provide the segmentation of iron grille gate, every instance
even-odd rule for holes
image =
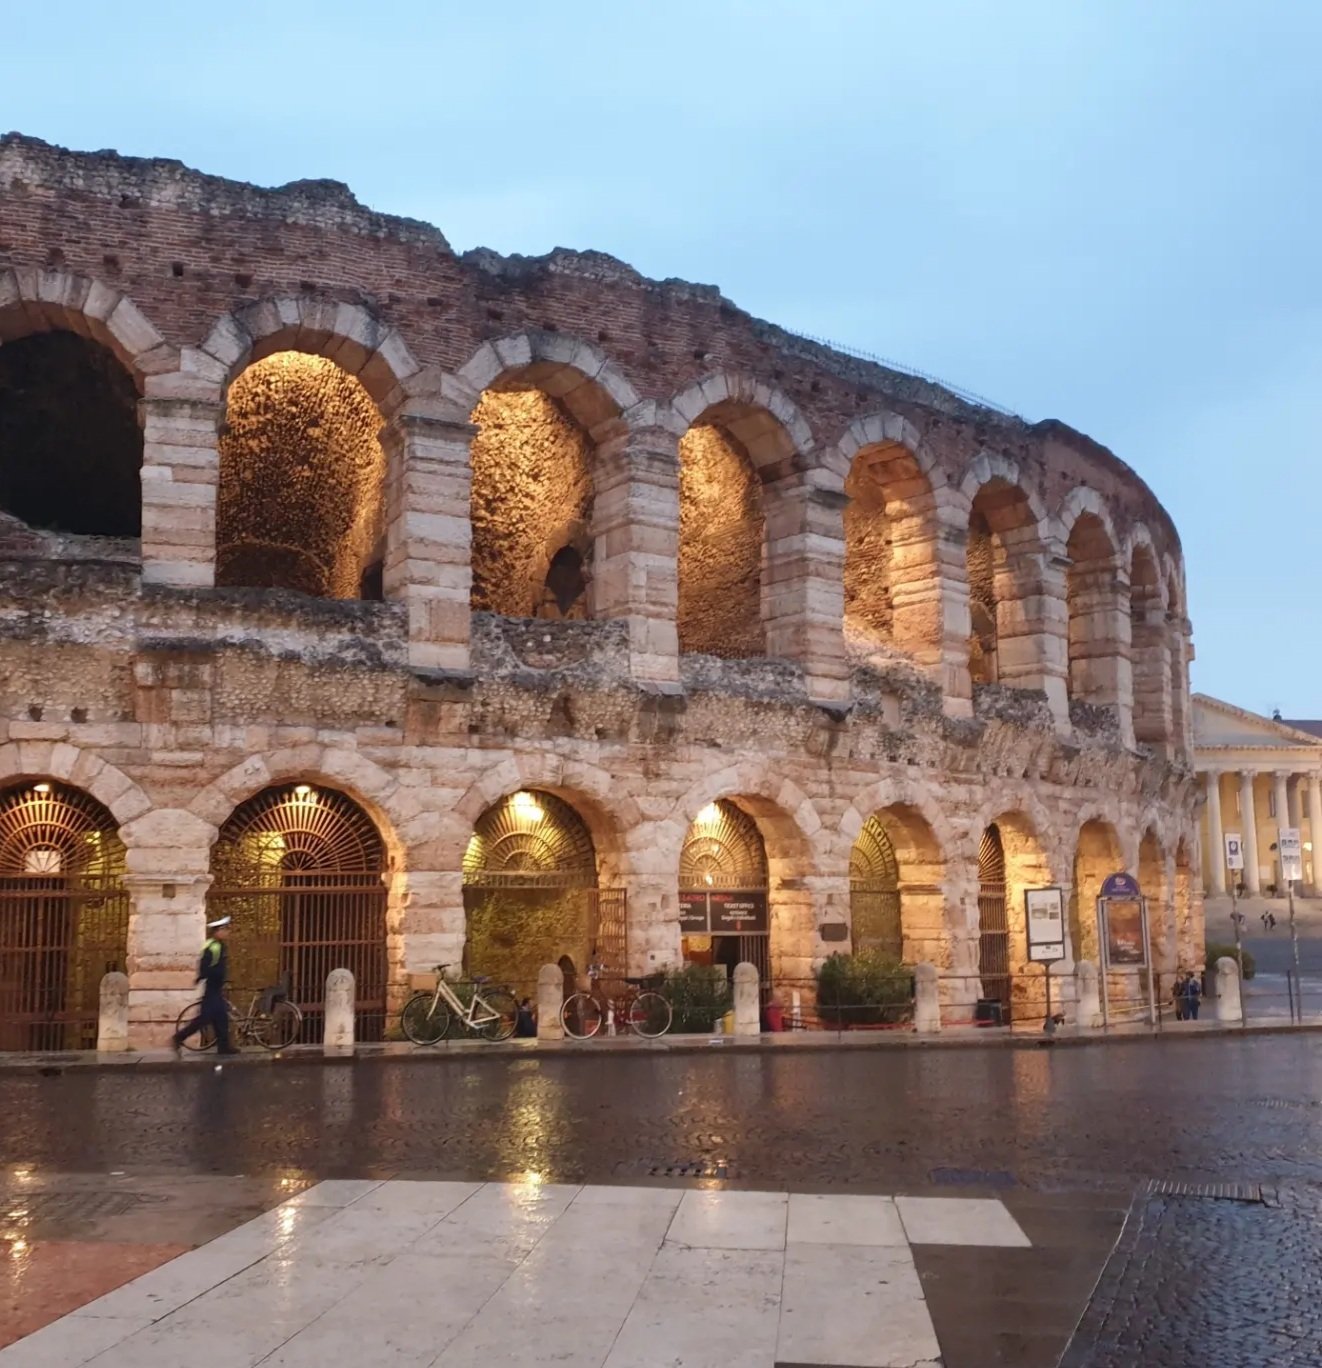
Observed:
[[[592,891],[592,920],[593,936],[598,961],[607,967],[609,978],[621,978],[630,973],[628,954],[627,897],[625,889],[597,889]]]
[[[115,876],[5,875],[0,876],[0,1049],[36,1051],[95,1049],[97,1040],[101,978],[108,972],[124,971],[129,917],[128,895]]]
[[[979,969],[985,995],[1000,1002],[1002,1006],[1002,1020],[1008,1025],[1010,1017],[1011,984],[1009,958],[1009,934],[1006,885],[1002,883],[981,883],[978,896],[980,931]]]
[[[386,892],[380,873],[300,873],[284,872],[277,887],[213,889],[208,897],[208,918],[233,917],[230,945],[231,1000],[242,1012],[256,992],[280,982],[305,1016],[301,1043],[318,1043],[322,1040],[325,985],[331,970],[347,967],[355,976],[356,1032],[360,1041],[384,1038],[387,988]]]

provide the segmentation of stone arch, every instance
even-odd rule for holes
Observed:
[[[1148,907],[1150,964],[1155,973],[1169,973],[1175,969],[1174,923],[1171,878],[1172,865],[1163,846],[1159,830],[1155,823],[1148,823],[1143,827],[1138,850],[1137,877]]]
[[[1067,664],[1067,685],[1071,702],[1121,709],[1133,699],[1128,675],[1129,624],[1121,593],[1119,546],[1104,504],[1072,496],[1061,522],[1066,560]],[[1089,490],[1074,493],[1096,494]]]
[[[196,351],[185,353],[185,363],[196,373],[217,383],[216,399],[246,367],[275,353],[289,351],[323,357],[360,382],[384,417],[389,420],[405,397],[407,382],[422,371],[399,332],[366,306],[310,295],[266,297],[222,317]]]
[[[787,566],[794,528],[778,526],[790,517],[784,505],[802,454],[812,441],[806,424],[784,397],[757,382],[722,371],[692,386],[672,402],[672,410],[689,424],[679,441],[679,520],[677,630],[679,651],[739,658],[793,653],[782,648],[781,601],[786,598],[784,577],[805,572],[800,546],[794,572]]]
[[[1086,959],[1095,964],[1100,964],[1095,907],[1103,881],[1111,874],[1122,870],[1127,864],[1116,826],[1104,817],[1089,817],[1080,822],[1075,842],[1073,872],[1069,905],[1069,927],[1072,952],[1075,960]]]
[[[1108,503],[1097,490],[1081,485],[1072,489],[1060,505],[1056,515],[1053,536],[1059,547],[1066,548],[1072,532],[1081,517],[1089,514],[1099,523],[1113,554],[1120,555],[1124,543],[1117,533]]]
[[[1192,971],[1204,967],[1204,945],[1201,937],[1196,936],[1196,881],[1197,869],[1193,852],[1196,848],[1197,836],[1186,831],[1180,833],[1175,845],[1173,864],[1171,945],[1169,953],[1186,962],[1182,966]]]
[[[1041,679],[1046,655],[1042,624],[1027,620],[1019,605],[1026,599],[1044,596],[1044,562],[1050,539],[1050,527],[1037,493],[1023,482],[1015,462],[993,453],[982,453],[971,465],[959,488],[969,507],[965,561],[971,623],[968,670],[974,683],[1036,683]]]
[[[148,375],[177,364],[177,355],[129,298],[95,280],[60,270],[40,271],[25,268],[0,272],[0,514],[9,514],[33,530],[32,552],[40,555],[49,544],[41,532],[135,539],[141,534],[143,434],[137,405]],[[135,544],[124,553],[137,556]]]
[[[152,801],[141,787],[123,771],[94,753],[67,742],[41,741],[21,741],[0,745],[0,784],[8,785],[26,780],[56,779],[86,792],[108,809],[123,833],[126,828],[153,808]],[[132,847],[132,841],[125,836],[126,845]]]
[[[947,968],[950,955],[950,929],[947,924],[945,890],[946,860],[931,824],[919,807],[898,801],[876,809],[865,821],[850,852],[851,900],[851,938],[855,949],[875,948],[907,964],[926,962]]]
[[[1190,734],[1190,702],[1187,604],[1181,570],[1174,558],[1168,554],[1163,560],[1165,591],[1167,604],[1170,683],[1171,739],[1177,754],[1188,749]]]
[[[929,664],[939,656],[942,629],[939,596],[939,537],[933,475],[935,463],[910,422],[888,412],[855,420],[833,450],[846,461],[844,489],[849,499],[844,511],[844,606],[846,641],[856,655],[889,645]]]
[[[1166,628],[1166,596],[1157,552],[1148,528],[1139,523],[1132,531],[1127,546],[1127,558],[1132,667],[1133,723],[1136,741],[1159,746],[1165,746],[1170,740],[1171,714],[1170,644]]]
[[[610,507],[596,505],[604,470],[623,449],[630,429],[621,415],[639,403],[631,385],[597,348],[570,336],[533,331],[485,344],[458,374],[459,383],[474,394],[470,417],[477,430],[470,445],[471,605],[474,610],[521,617],[578,618],[602,615],[613,598],[598,592],[595,563],[598,542],[613,525]]]
[[[1050,868],[1043,844],[1043,832],[1050,830],[1022,806],[1004,807],[976,830],[974,863],[977,870],[977,919],[968,955],[975,979],[957,982],[952,991],[967,998],[969,987],[977,988],[977,996],[999,1001],[1005,1021],[1024,1011],[1038,990],[1023,977],[1028,962],[1024,913],[1024,890],[1050,884]]]

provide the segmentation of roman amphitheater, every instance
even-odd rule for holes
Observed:
[[[128,973],[131,1041],[159,1044],[189,998],[205,917],[232,914],[238,986],[286,978],[314,1014],[328,969],[355,970],[361,1034],[381,1036],[413,977],[444,961],[526,983],[547,962],[579,975],[593,954],[640,974],[684,962],[757,965],[766,995],[802,984],[831,952],[869,946],[939,970],[947,1003],[985,995],[1012,1002],[1026,964],[1024,889],[1059,885],[1067,898],[1071,958],[1097,958],[1093,901],[1105,875],[1128,869],[1149,897],[1151,952],[1159,969],[1202,961],[1202,917],[1188,685],[1191,648],[1180,541],[1168,516],[1135,472],[1062,421],[1026,422],[914,376],[836,351],[747,316],[710,286],[647,279],[608,255],[558,250],[538,259],[453,251],[435,227],[365,210],[342,184],[310,180],[267,191],[161,161],[72,152],[10,134],[0,152],[0,1049],[58,1049],[94,1044],[100,976]]]

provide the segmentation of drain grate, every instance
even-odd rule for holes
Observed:
[[[139,1194],[128,1192],[39,1192],[12,1193],[0,1199],[0,1226],[31,1221],[86,1221],[123,1215],[140,1205],[143,1199]]]
[[[930,1169],[929,1176],[932,1183],[943,1186],[977,1186],[1010,1188],[1018,1185],[1015,1175],[1009,1171],[951,1168],[941,1168]]]
[[[649,1167],[647,1171],[649,1177],[676,1178],[704,1178],[729,1179],[737,1176],[735,1166],[727,1162],[715,1161],[692,1161],[667,1164],[657,1164]]]
[[[1210,1183],[1206,1184],[1190,1183],[1168,1180],[1150,1180],[1146,1191],[1149,1196],[1165,1195],[1258,1204],[1267,1204],[1269,1192],[1265,1193],[1262,1184],[1232,1183]]]

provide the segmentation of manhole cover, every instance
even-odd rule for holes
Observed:
[[[987,1170],[952,1168],[936,1168],[929,1171],[929,1178],[935,1184],[945,1186],[1013,1187],[1017,1185],[1017,1179],[1011,1172],[1002,1170]]]
[[[144,1199],[135,1193],[90,1191],[78,1193],[34,1192],[8,1195],[0,1204],[0,1224],[30,1220],[79,1222],[127,1214]]]
[[[1164,1195],[1259,1204],[1263,1204],[1267,1201],[1262,1184],[1224,1183],[1197,1184],[1168,1180],[1150,1180],[1146,1193],[1151,1196]]]

